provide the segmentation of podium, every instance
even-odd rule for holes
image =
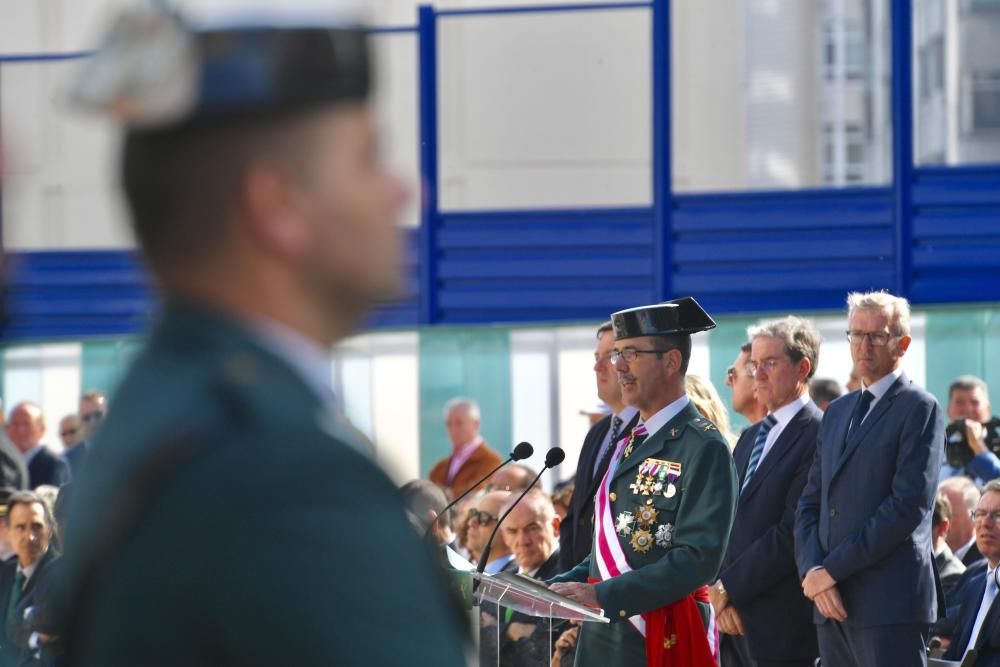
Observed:
[[[587,607],[571,599],[553,592],[540,582],[522,575],[502,572],[494,575],[482,574],[472,571],[474,612],[478,607],[477,623],[473,623],[474,633],[480,642],[479,651],[481,667],[501,665],[502,653],[507,652],[505,663],[529,666],[551,664],[554,645],[560,634],[571,627],[568,621],[608,623],[609,619],[600,610]]]

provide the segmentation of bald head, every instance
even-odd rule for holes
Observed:
[[[521,571],[533,573],[550,558],[558,545],[559,525],[560,521],[549,497],[541,491],[533,490],[514,506],[502,526],[503,538],[509,548],[513,553]],[[508,501],[508,506],[515,501],[515,500]]]
[[[6,427],[7,435],[23,455],[39,444],[45,432],[45,425],[43,415],[39,406],[35,403],[26,401],[18,404],[11,410]]]
[[[946,536],[946,542],[953,551],[959,549],[969,543],[974,538],[974,526],[969,513],[977,507],[980,497],[980,493],[974,482],[963,476],[957,476],[945,480],[939,486],[939,492],[947,498],[951,506],[952,516]]]

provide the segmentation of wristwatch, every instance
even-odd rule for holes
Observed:
[[[718,593],[724,596],[728,596],[727,592],[721,579],[716,582],[716,589]]]

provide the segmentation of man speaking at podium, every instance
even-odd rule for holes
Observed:
[[[592,554],[574,569],[554,579],[552,590],[604,611],[611,623],[584,623],[577,648],[577,666],[606,665],[713,666],[719,649],[705,585],[716,576],[728,543],[737,500],[737,475],[729,448],[714,424],[701,416],[685,394],[684,381],[691,354],[691,334],[713,328],[716,324],[692,297],[613,313],[615,344],[611,357],[622,385],[623,400],[639,410],[641,422],[616,444],[616,451],[595,499],[595,536]]]

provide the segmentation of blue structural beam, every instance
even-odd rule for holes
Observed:
[[[912,225],[911,192],[914,156],[913,145],[913,62],[912,57],[913,43],[912,20],[913,10],[911,0],[891,0],[891,86],[893,186],[896,257],[894,291],[897,295],[910,296],[912,249]]]
[[[673,294],[672,276],[673,270],[672,222],[672,173],[670,43],[670,9],[669,0],[654,0],[652,11],[652,104],[653,216],[655,265],[653,274],[654,292],[658,300],[668,300]]]
[[[423,325],[432,324],[437,320],[437,284],[436,271],[437,265],[438,181],[437,52],[436,16],[433,7],[423,4],[418,11],[419,108],[420,166],[422,180],[421,195],[421,225],[419,233],[419,264],[420,270],[418,322]]]

